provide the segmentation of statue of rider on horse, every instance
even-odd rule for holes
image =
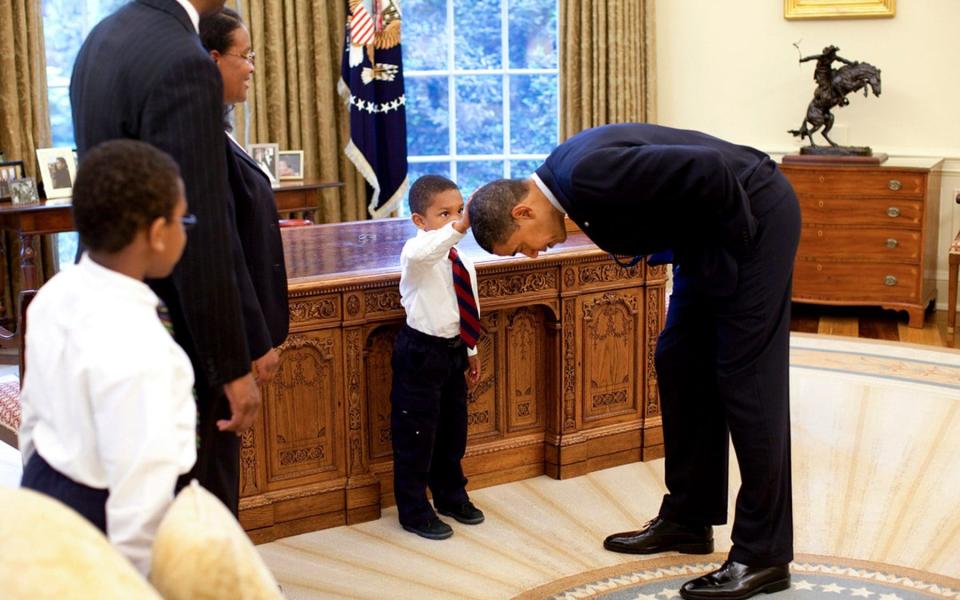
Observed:
[[[830,111],[835,106],[843,107],[850,103],[845,95],[862,90],[866,98],[871,90],[875,96],[879,96],[881,92],[880,70],[868,63],[848,60],[838,55],[839,48],[833,45],[823,48],[823,53],[800,58],[799,63],[817,60],[814,76],[817,86],[813,100],[809,103],[805,117],[799,129],[789,130],[792,135],[809,139],[810,145],[801,149],[801,153],[862,154],[870,154],[869,148],[839,146],[828,135],[834,123],[834,117]],[[822,127],[821,135],[831,144],[829,148],[817,147],[812,136]],[[832,68],[835,62],[840,62],[844,65],[837,69]]]

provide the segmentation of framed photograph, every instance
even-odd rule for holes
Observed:
[[[278,154],[278,175],[280,180],[300,180],[304,178],[304,163],[303,165],[304,154],[302,150],[294,150],[292,151],[280,151]]]
[[[74,158],[73,148],[47,148],[36,150],[41,178],[47,198],[59,198],[71,196],[73,182],[76,176],[76,162]]]
[[[270,178],[271,182],[276,182],[279,180],[278,171],[278,162],[279,146],[275,143],[261,143],[248,145],[248,153],[261,168]]]
[[[895,17],[895,0],[784,0],[784,17],[789,20],[813,19],[868,18]]]
[[[13,203],[18,204],[26,204],[38,202],[38,193],[34,179],[30,177],[22,177],[24,178],[15,179],[10,182],[11,198]]]
[[[11,197],[10,182],[25,176],[24,165],[22,161],[2,161],[0,164],[0,200],[9,200]]]

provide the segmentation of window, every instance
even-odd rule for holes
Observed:
[[[76,56],[83,41],[95,24],[129,0],[43,0],[43,20],[49,109],[53,147],[75,147],[69,92],[70,77]],[[69,233],[56,235],[58,264],[65,265],[73,263],[77,248],[77,233]]]
[[[405,0],[403,7],[405,89],[407,113],[409,176],[411,182],[421,175],[429,173],[446,175],[458,183],[465,195],[490,180],[503,177],[527,177],[558,143],[558,0]],[[401,215],[409,211],[404,204]]]

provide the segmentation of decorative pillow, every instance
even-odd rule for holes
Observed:
[[[221,598],[233,600],[282,599],[277,583],[244,531],[228,509],[212,494],[193,481],[178,494],[160,524],[153,548],[150,581],[167,600],[205,599]]]
[[[79,598],[118,599],[156,599],[160,598],[128,560],[112,547],[104,535],[80,515],[62,503],[47,496],[28,489],[0,489],[0,583],[0,596],[9,600],[25,600]]]
[[[18,379],[9,380],[0,380],[0,424],[15,432],[19,429],[21,418],[20,388]]]

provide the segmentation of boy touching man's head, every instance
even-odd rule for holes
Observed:
[[[404,245],[400,258],[401,274],[399,289],[407,320],[397,335],[392,359],[391,426],[394,460],[394,490],[400,524],[406,530],[429,539],[440,540],[453,536],[453,529],[436,514],[450,516],[462,524],[475,525],[484,521],[484,514],[472,504],[465,488],[467,481],[461,466],[467,440],[467,383],[476,385],[481,374],[476,345],[481,330],[474,264],[455,247],[470,228],[463,198],[456,184],[443,176],[427,175],[418,179],[409,190],[409,202],[413,222],[420,231]],[[427,499],[427,487],[433,494],[433,507]]]

